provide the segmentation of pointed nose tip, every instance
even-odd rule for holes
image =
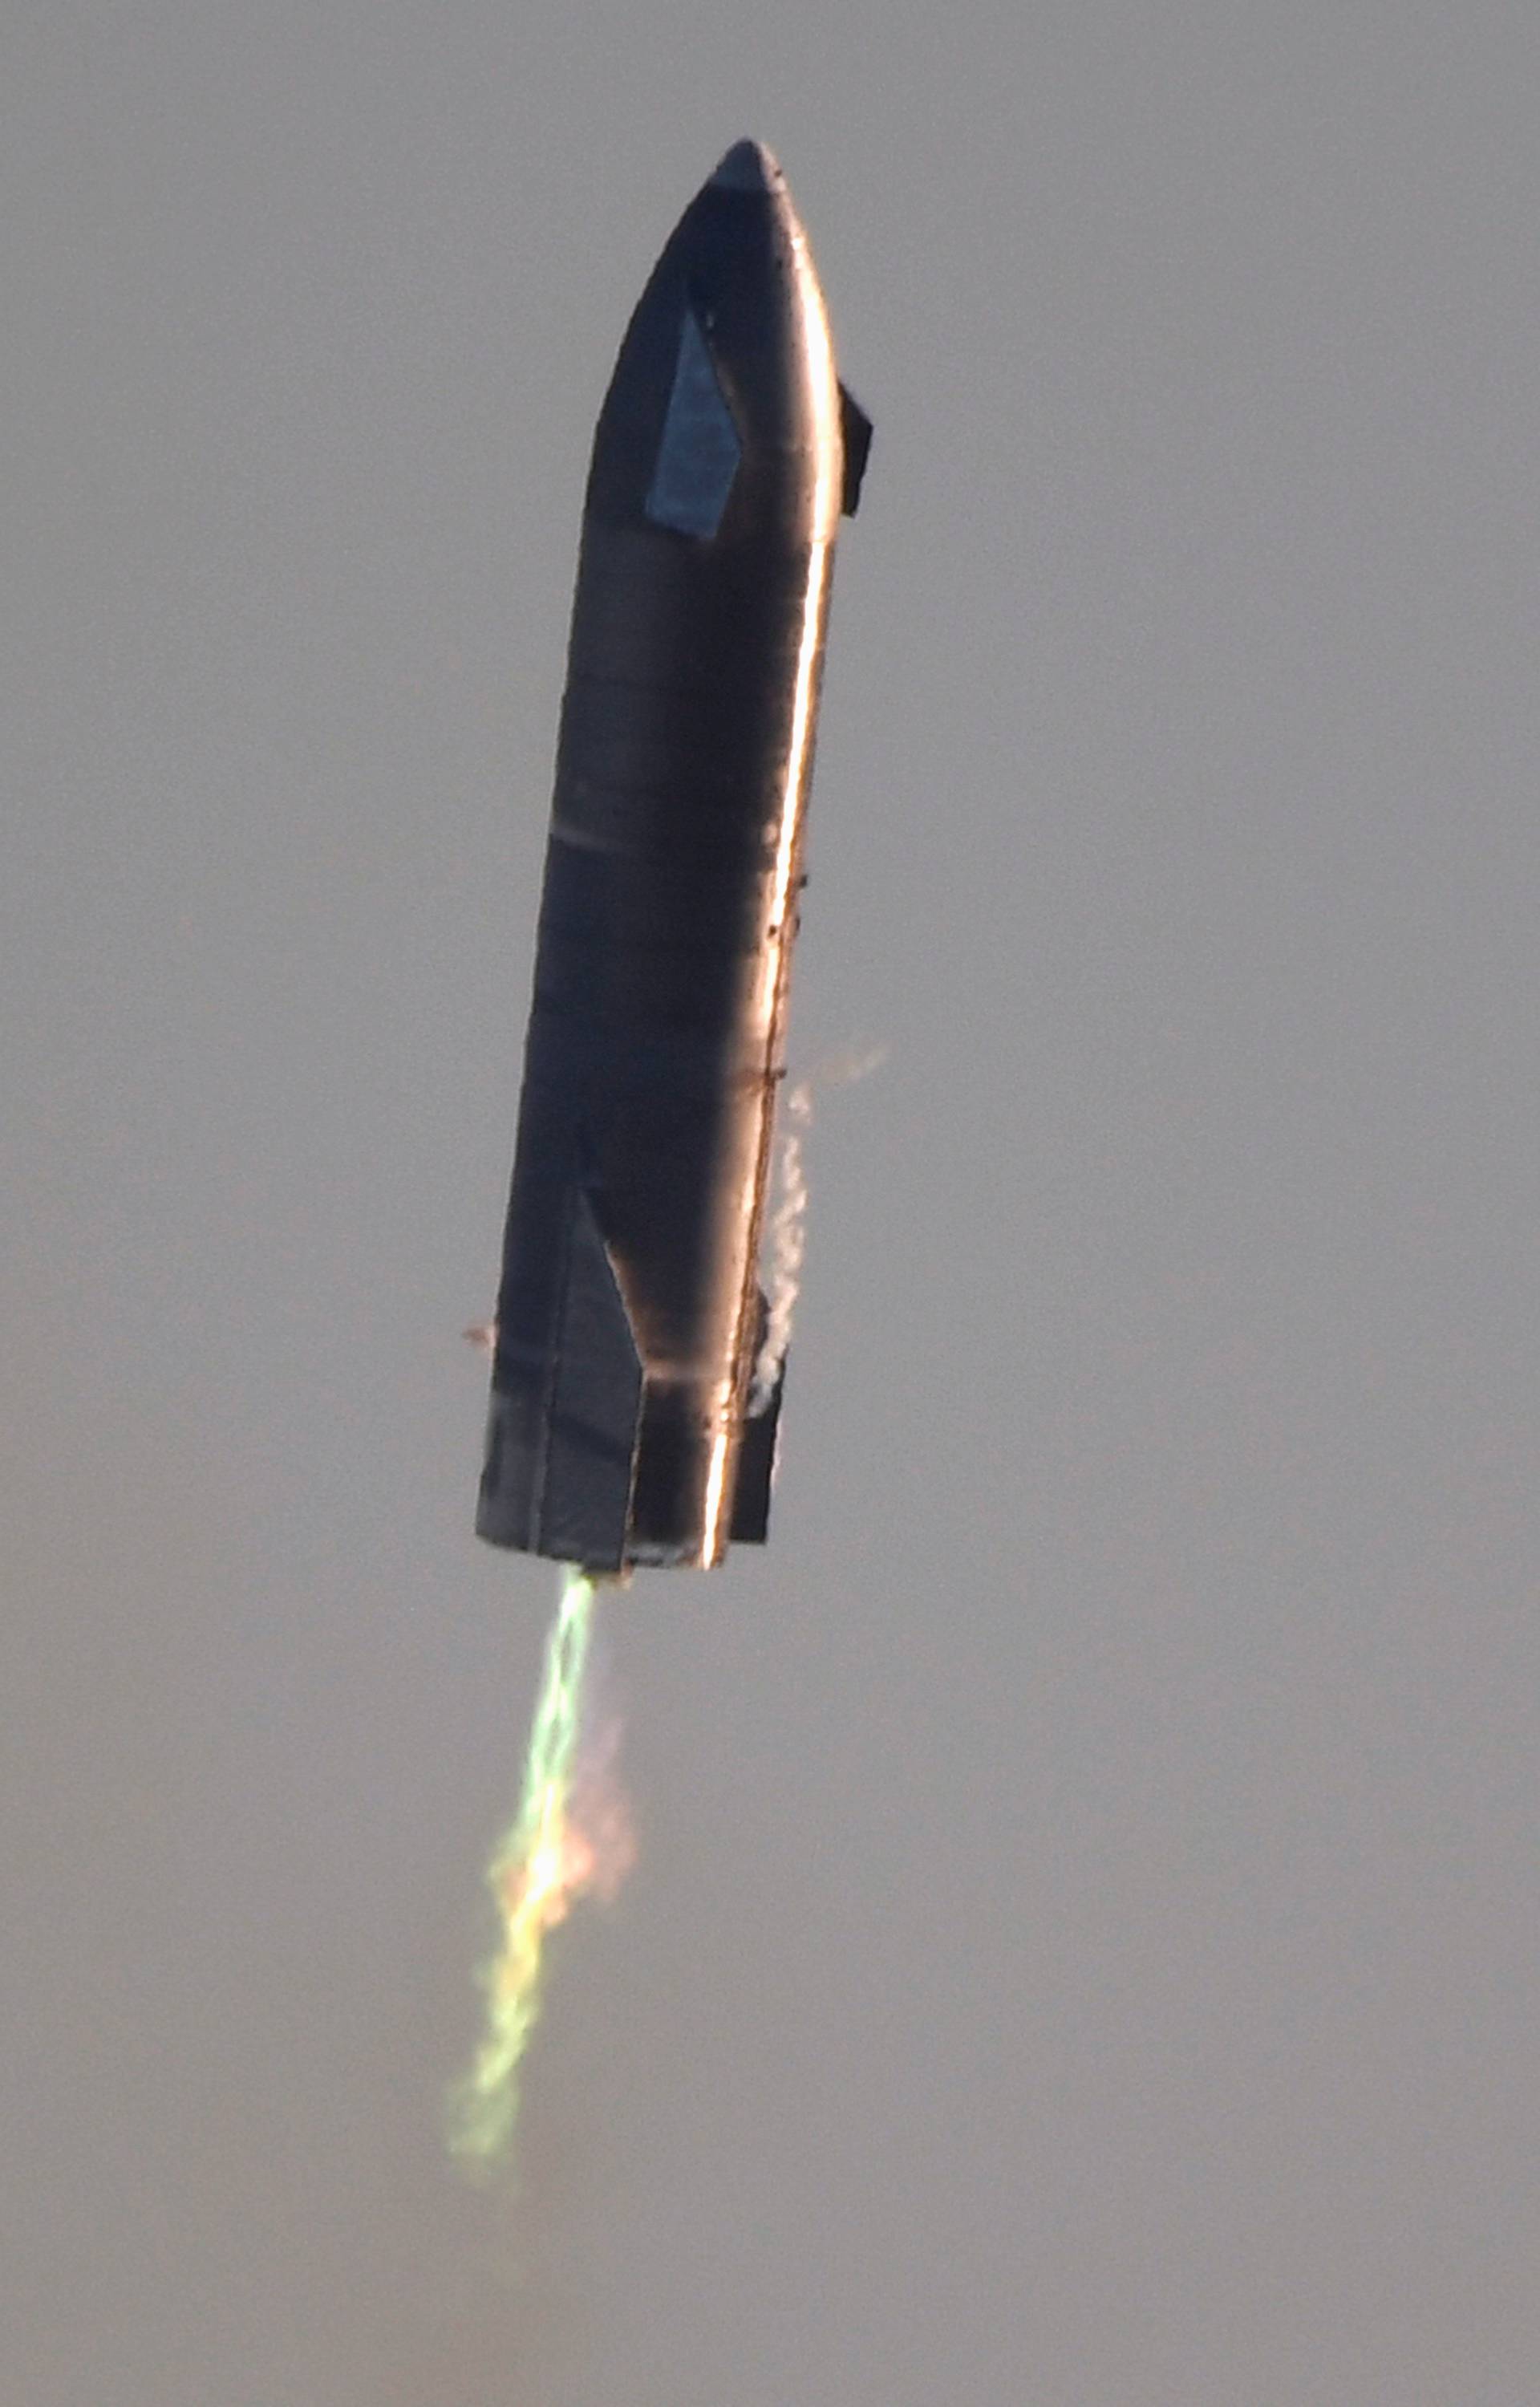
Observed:
[[[710,180],[712,185],[731,190],[768,193],[777,189],[783,181],[780,168],[772,153],[762,143],[746,137],[733,145],[723,157]]]

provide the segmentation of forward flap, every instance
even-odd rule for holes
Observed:
[[[873,435],[873,424],[841,381],[839,388],[843,463],[841,510],[846,517],[855,515]]]

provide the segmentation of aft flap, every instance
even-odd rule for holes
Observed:
[[[619,1569],[625,1560],[643,1374],[629,1316],[589,1194],[580,1187],[573,1191],[565,1288],[550,1408],[547,1458],[542,1503],[540,1551],[595,1569]]]
[[[839,387],[843,467],[841,510],[846,517],[855,515],[873,435],[873,424],[841,381]]]
[[[742,1421],[729,1539],[734,1544],[763,1544],[767,1539],[770,1500],[776,1465],[778,1432],[786,1363],[784,1356],[777,1369],[775,1383],[763,1405],[757,1412],[751,1411]]]

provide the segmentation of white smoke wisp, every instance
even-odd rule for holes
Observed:
[[[885,1057],[885,1047],[851,1047],[827,1060],[787,1091],[785,1106],[789,1125],[782,1137],[778,1164],[777,1197],[769,1226],[767,1271],[769,1311],[764,1337],[756,1361],[747,1406],[750,1418],[764,1413],[772,1399],[788,1346],[804,1263],[809,1194],[804,1158],[805,1142],[812,1126],[815,1092],[820,1089],[855,1084],[880,1066]]]
[[[812,1116],[812,1081],[803,1080],[790,1090],[785,1100],[790,1125],[783,1137],[779,1155],[777,1199],[769,1228],[769,1311],[764,1335],[755,1366],[747,1407],[750,1417],[763,1414],[771,1400],[787,1349],[805,1255],[806,1217],[809,1194],[803,1161],[803,1141]]]

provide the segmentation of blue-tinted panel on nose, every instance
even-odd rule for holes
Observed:
[[[651,520],[689,535],[708,539],[715,535],[741,460],[741,445],[730,411],[721,391],[706,343],[693,311],[686,307],[683,319],[673,383],[645,508]]]

